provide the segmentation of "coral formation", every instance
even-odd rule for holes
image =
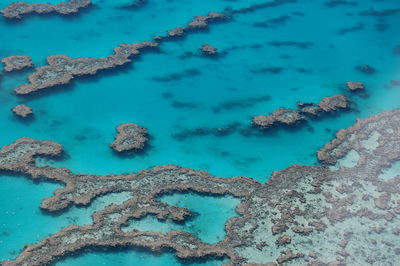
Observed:
[[[47,57],[48,65],[42,67],[36,68],[35,72],[28,77],[30,83],[21,85],[15,89],[16,94],[24,95],[39,91],[46,88],[49,88],[69,83],[74,77],[85,75],[94,75],[100,70],[114,68],[132,61],[131,57],[135,55],[139,55],[142,49],[157,47],[162,40],[177,36],[181,36],[188,32],[198,29],[206,28],[211,22],[226,19],[226,15],[214,12],[210,12],[207,16],[197,16],[189,23],[187,27],[181,27],[168,31],[166,36],[158,36],[152,41],[145,41],[140,43],[128,44],[121,44],[114,49],[114,54],[108,57],[102,58],[71,58],[65,55],[55,55]]]
[[[328,97],[323,98],[318,104],[319,107],[322,111],[327,112],[331,112],[336,111],[340,109],[345,109],[349,108],[349,100],[344,95],[338,94],[340,95],[335,95]]]
[[[141,42],[143,43],[126,44],[122,44],[114,49],[114,54],[111,56],[103,58],[78,58],[74,59],[64,55],[55,55],[47,57],[48,66],[38,67],[35,72],[29,76],[30,83],[19,86],[15,90],[16,93],[21,95],[28,94],[47,88],[69,83],[74,77],[84,75],[94,75],[100,70],[113,68],[124,64],[131,61],[131,56],[140,54],[140,50],[147,48],[156,47],[159,45],[154,42]]]
[[[51,180],[64,183],[65,187],[58,189],[52,197],[44,199],[40,207],[51,212],[61,211],[72,205],[88,205],[97,196],[112,192],[131,191],[132,197],[120,205],[111,205],[93,214],[93,224],[80,226],[70,226],[33,245],[27,245],[14,261],[4,261],[2,265],[44,265],[88,248],[127,247],[140,247],[155,251],[173,250],[178,258],[191,258],[226,257],[229,265],[272,265],[288,263],[292,265],[361,265],[375,263],[390,265],[399,260],[398,247],[400,204],[400,175],[387,179],[380,179],[379,174],[400,159],[400,110],[392,110],[359,121],[348,129],[339,131],[334,139],[318,152],[319,160],[333,167],[293,165],[282,171],[274,172],[266,183],[262,184],[245,177],[225,178],[214,177],[204,172],[170,165],[158,167],[135,174],[101,176],[97,175],[73,174],[69,169],[35,165],[35,158],[39,156],[58,156],[63,150],[62,146],[53,142],[23,138],[0,150],[0,169],[36,179]],[[159,197],[165,193],[190,191],[215,195],[232,195],[242,200],[236,211],[241,215],[226,222],[226,237],[213,245],[201,241],[193,235],[182,231],[173,231],[166,234],[136,230],[125,232],[120,229],[134,219],[140,219],[152,214],[161,220],[169,219],[176,222],[182,222],[190,216],[190,210],[159,202]],[[356,163],[350,166],[347,161],[349,154],[358,154]]]
[[[76,13],[82,8],[88,7],[92,2],[89,0],[70,0],[68,1],[59,3],[54,5],[50,4],[34,3],[32,4],[24,2],[16,2],[11,4],[5,8],[0,11],[6,18],[13,19],[21,19],[23,15],[34,13],[42,14],[49,13],[57,13],[65,15]]]
[[[350,107],[349,101],[346,96],[340,94],[327,97],[325,97],[317,104],[310,102],[298,102],[299,109],[293,110],[282,108],[275,110],[272,114],[268,115],[261,115],[253,117],[253,125],[258,126],[264,129],[269,128],[273,126],[280,125],[293,125],[298,123],[298,122],[306,120],[305,115],[313,117],[314,116],[318,116],[322,114],[334,112],[340,109],[346,109]]]
[[[300,113],[298,110],[291,110],[283,108],[281,108],[276,110],[270,115],[261,115],[253,117],[253,124],[257,126],[259,126],[263,128],[268,128],[275,125],[279,124],[292,125],[300,121],[306,120],[305,119]]]
[[[114,142],[110,143],[111,148],[118,152],[123,152],[137,150],[142,150],[148,140],[147,136],[148,132],[146,128],[138,126],[137,124],[131,123],[125,123],[117,126],[117,134]]]
[[[167,36],[158,36],[154,39],[157,41],[160,41],[166,38],[181,37],[185,35],[188,32],[195,30],[204,29],[208,27],[209,23],[217,21],[226,20],[227,18],[226,14],[214,12],[209,12],[207,16],[195,16],[193,20],[185,27],[178,27],[174,29],[167,31]]]
[[[19,117],[25,118],[33,114],[32,108],[25,105],[23,104],[22,104],[15,106],[12,110],[17,116],[21,116]]]
[[[217,55],[218,51],[216,50],[218,49],[208,44],[203,44],[201,48],[201,53],[202,51],[203,55],[209,56],[213,56]]]
[[[365,87],[363,83],[362,82],[358,82],[350,81],[346,83],[347,87],[349,90],[354,92],[355,91],[361,91],[365,89]]]
[[[32,62],[30,57],[28,56],[17,55],[13,56],[10,56],[2,59],[1,61],[4,65],[5,66],[4,70],[8,72],[19,70],[33,66],[33,62]]]

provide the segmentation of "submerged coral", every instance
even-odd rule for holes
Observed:
[[[66,15],[78,12],[80,8],[85,8],[91,4],[91,0],[70,0],[68,1],[59,3],[54,5],[50,4],[34,3],[32,4],[24,2],[16,2],[11,4],[5,8],[0,11],[6,18],[13,19],[21,19],[23,15],[31,13],[36,13],[40,14],[49,13],[57,13],[61,14]]]
[[[97,175],[73,174],[69,169],[35,165],[35,158],[39,156],[57,156],[63,151],[62,145],[52,142],[23,138],[0,150],[0,169],[38,179],[51,180],[64,183],[65,187],[58,189],[52,197],[44,199],[40,207],[51,212],[60,211],[72,205],[87,205],[98,196],[113,192],[129,191],[133,193],[130,199],[119,205],[112,205],[93,214],[93,225],[70,226],[33,245],[27,245],[15,261],[4,261],[2,265],[44,265],[89,247],[95,248],[116,247],[141,247],[154,251],[173,250],[179,258],[227,257],[230,265],[289,263],[295,265],[313,265],[340,264],[361,265],[376,262],[386,265],[392,264],[400,259],[398,252],[398,241],[400,205],[400,176],[384,180],[379,177],[380,173],[400,159],[400,110],[393,110],[361,120],[348,129],[339,131],[334,139],[318,152],[319,160],[334,167],[294,165],[284,170],[274,173],[266,183],[262,184],[245,177],[221,178],[211,176],[204,172],[173,166],[163,166],[134,174],[101,176]],[[167,233],[135,231],[125,232],[120,228],[128,224],[131,219],[140,219],[153,214],[160,220],[170,219],[180,223],[189,217],[190,210],[159,202],[159,196],[172,191],[177,192],[191,191],[216,195],[232,195],[243,200],[236,210],[241,216],[230,219],[226,224],[226,238],[215,244],[206,244],[187,232],[175,231]],[[349,154],[357,154],[357,161],[349,166],[348,159]]]
[[[210,56],[214,56],[218,53],[217,48],[216,48],[211,45],[207,44],[203,44],[201,48],[201,53],[202,51],[203,55]]]

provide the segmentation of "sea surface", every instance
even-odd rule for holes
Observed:
[[[399,43],[400,12],[388,12],[373,16],[365,15],[365,11],[400,9],[399,0],[365,0],[346,5],[328,6],[324,0],[299,0],[273,7],[261,7],[242,12],[234,12],[230,20],[210,25],[208,30],[189,34],[184,38],[162,43],[160,49],[144,53],[125,66],[100,72],[94,76],[76,78],[71,84],[55,89],[47,89],[31,97],[17,97],[12,90],[26,81],[33,68],[12,73],[0,72],[0,146],[9,144],[22,136],[55,141],[65,146],[66,154],[61,160],[39,160],[38,164],[69,168],[75,173],[105,174],[134,172],[160,165],[173,164],[206,171],[220,177],[247,176],[265,183],[273,171],[281,170],[293,164],[318,165],[315,152],[333,138],[336,131],[352,125],[357,119],[400,107],[400,55],[393,51]],[[185,26],[195,15],[236,10],[268,2],[264,0],[148,0],[147,4],[137,9],[120,8],[132,0],[93,0],[93,6],[71,16],[49,15],[30,15],[17,22],[0,17],[0,58],[19,54],[31,56],[36,66],[46,65],[46,56],[63,54],[73,57],[107,57],[120,43],[133,43],[148,40],[178,26]],[[41,212],[39,206],[42,199],[51,195],[61,185],[50,183],[35,183],[28,178],[3,175],[0,180],[0,261],[14,259],[26,244],[32,244],[69,225],[91,223],[91,213],[108,205],[125,201],[130,195],[120,193],[103,196],[85,208],[74,207],[56,216]],[[240,201],[231,197],[214,198],[193,194],[174,194],[161,198],[165,202],[190,208],[198,215],[183,225],[158,221],[153,217],[134,222],[127,228],[163,232],[184,229],[210,244],[224,239],[224,222],[236,215],[235,208]],[[333,94],[346,94],[352,101],[352,110],[317,119],[291,129],[281,128],[264,132],[251,127],[251,116],[267,114],[280,107],[296,108],[296,102],[318,101]],[[131,249],[121,250],[88,251],[80,255],[60,261],[56,265],[220,265],[225,261],[181,262],[171,253],[156,254]],[[114,140],[116,126],[129,121],[148,128],[151,138],[145,152],[132,156],[117,156],[107,145]],[[20,103],[32,106],[35,118],[23,121],[15,117],[9,109]],[[362,81],[366,86],[366,94],[350,94],[345,86],[346,81]],[[198,49],[205,43],[215,46],[220,54],[215,58],[203,57]],[[367,64],[377,70],[372,74],[365,74],[356,68]],[[1,0],[0,9],[6,6],[14,0]],[[229,127],[225,134],[219,134],[219,129]],[[54,4],[62,1],[45,0]],[[276,45],[280,42],[292,45]],[[27,0],[31,3],[41,0]]]

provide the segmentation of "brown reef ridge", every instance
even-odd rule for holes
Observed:
[[[110,147],[114,150],[118,152],[134,151],[143,150],[148,139],[147,137],[148,133],[147,129],[136,124],[132,123],[125,123],[117,126],[117,134],[114,142],[110,143]]]
[[[268,128],[275,125],[282,124],[288,125],[292,125],[300,121],[306,120],[305,119],[305,117],[301,115],[299,111],[297,110],[293,110],[282,108],[280,108],[276,110],[270,115],[263,115],[257,116],[253,118],[253,124],[259,126],[263,128]]]
[[[365,88],[364,84],[362,82],[358,82],[350,81],[346,83],[348,89],[353,92],[358,91],[363,91]]]
[[[17,55],[13,56],[10,56],[2,59],[1,61],[4,65],[5,66],[4,69],[6,72],[10,72],[19,70],[33,66],[33,63],[30,57],[28,56]]]
[[[168,32],[166,36],[158,36],[152,41],[145,41],[140,43],[128,44],[121,44],[114,49],[114,54],[110,56],[102,58],[71,58],[65,55],[54,55],[47,57],[47,61],[48,65],[36,68],[34,73],[28,76],[29,83],[21,85],[15,89],[15,93],[19,95],[27,95],[44,89],[66,84],[70,82],[74,78],[85,75],[94,75],[100,70],[111,69],[123,65],[132,61],[132,57],[140,54],[142,49],[158,47],[161,41],[176,36],[180,36],[187,32],[208,27],[209,23],[227,18],[223,13],[210,12],[207,16],[197,16],[185,27],[180,27]]]
[[[22,1],[16,2],[9,5],[5,8],[0,11],[6,18],[11,19],[21,19],[23,15],[26,15],[32,13],[44,14],[49,13],[56,13],[64,15],[70,15],[68,14],[78,13],[79,9],[87,7],[91,4],[91,0],[68,0],[70,1],[63,2],[53,5],[54,4],[34,3],[30,4]]]
[[[258,126],[265,129],[275,126],[282,125],[288,125],[290,126],[306,120],[306,116],[312,117],[314,116],[318,116],[323,114],[335,112],[341,109],[346,109],[350,108],[349,100],[346,96],[340,94],[326,97],[325,97],[317,104],[310,102],[304,103],[299,101],[297,104],[299,108],[295,110],[288,109],[284,108],[280,108],[276,110],[270,115],[261,115],[253,117],[252,121],[253,125]]]
[[[64,187],[55,191],[54,195],[43,200],[40,207],[49,212],[61,211],[72,205],[88,205],[97,197],[108,193],[127,191],[132,193],[131,198],[121,204],[108,206],[92,215],[93,224],[67,227],[35,244],[26,246],[14,261],[3,261],[2,265],[46,265],[87,248],[130,247],[139,247],[158,252],[168,250],[174,252],[178,258],[196,258],[223,257],[228,259],[227,265],[394,265],[399,261],[400,203],[400,173],[388,176],[387,171],[396,162],[400,161],[400,110],[393,110],[359,120],[352,127],[338,132],[335,138],[318,152],[318,160],[331,166],[315,166],[293,165],[286,169],[274,173],[264,185],[247,177],[222,178],[214,177],[204,172],[171,165],[162,166],[132,174],[116,175],[102,175],[74,174],[69,169],[35,165],[35,158],[45,156],[57,156],[63,152],[63,146],[51,141],[39,141],[28,138],[20,139],[0,151],[0,170],[22,175],[38,180],[50,180],[63,183]],[[182,231],[173,231],[168,233],[121,230],[133,220],[153,215],[158,219],[182,222],[190,216],[190,210],[160,202],[158,197],[167,193],[188,191],[212,195],[230,195],[240,198],[241,202],[236,209],[238,216],[226,221],[226,237],[221,241],[213,244],[205,243],[193,235]]]
[[[30,83],[19,86],[15,90],[16,94],[23,95],[32,93],[47,88],[69,83],[74,78],[77,76],[88,75],[94,75],[100,70],[113,68],[124,64],[131,61],[132,56],[140,54],[140,50],[147,48],[157,47],[158,43],[145,41],[141,43],[127,44],[122,44],[114,49],[114,54],[108,57],[102,58],[78,58],[74,59],[64,55],[55,55],[47,57],[48,66],[38,67],[35,72],[29,76]]]
[[[154,41],[161,41],[166,39],[170,39],[176,37],[182,37],[186,35],[186,33],[193,32],[191,31],[205,29],[209,26],[210,23],[219,21],[223,21],[227,19],[228,19],[227,15],[222,13],[213,12],[209,12],[206,16],[195,16],[193,20],[186,25],[188,26],[182,27],[178,27],[167,31],[167,35],[165,36],[157,36]]]
[[[25,118],[26,118],[32,115],[33,113],[32,108],[27,106],[23,104],[20,104],[11,109],[14,114],[20,117]]]

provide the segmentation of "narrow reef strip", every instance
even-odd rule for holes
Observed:
[[[21,95],[25,95],[48,88],[69,83],[73,79],[78,76],[87,75],[94,75],[100,70],[113,68],[127,63],[132,61],[130,58],[135,55],[139,55],[141,50],[147,48],[153,48],[158,46],[158,43],[145,41],[141,43],[127,44],[122,44],[114,49],[114,54],[108,57],[102,58],[78,58],[74,59],[64,55],[55,55],[47,57],[48,66],[40,67],[35,69],[37,70],[28,77],[30,83],[21,85],[15,89],[16,94]]]
[[[182,36],[186,33],[206,28],[212,22],[228,18],[223,13],[211,12],[206,16],[195,16],[193,20],[185,27],[180,27],[167,32],[167,36],[156,36],[153,41],[145,41],[140,43],[128,44],[121,44],[114,49],[114,54],[104,58],[71,58],[65,55],[54,55],[47,57],[48,65],[41,67],[35,69],[35,72],[28,76],[29,83],[21,85],[14,90],[17,95],[27,95],[44,89],[66,84],[76,77],[84,75],[95,75],[99,70],[110,69],[131,62],[131,57],[139,55],[141,50],[148,48],[153,48],[158,47],[161,41],[168,40],[174,37]]]
[[[299,109],[293,110],[284,108],[280,108],[276,110],[270,115],[261,115],[253,117],[252,124],[261,128],[265,129],[280,125],[286,125],[291,126],[299,123],[300,122],[306,121],[305,115],[310,117],[317,116],[322,114],[335,112],[341,109],[346,109],[350,108],[349,99],[343,95],[339,94],[334,96],[324,97],[318,104],[310,103],[298,103]]]

